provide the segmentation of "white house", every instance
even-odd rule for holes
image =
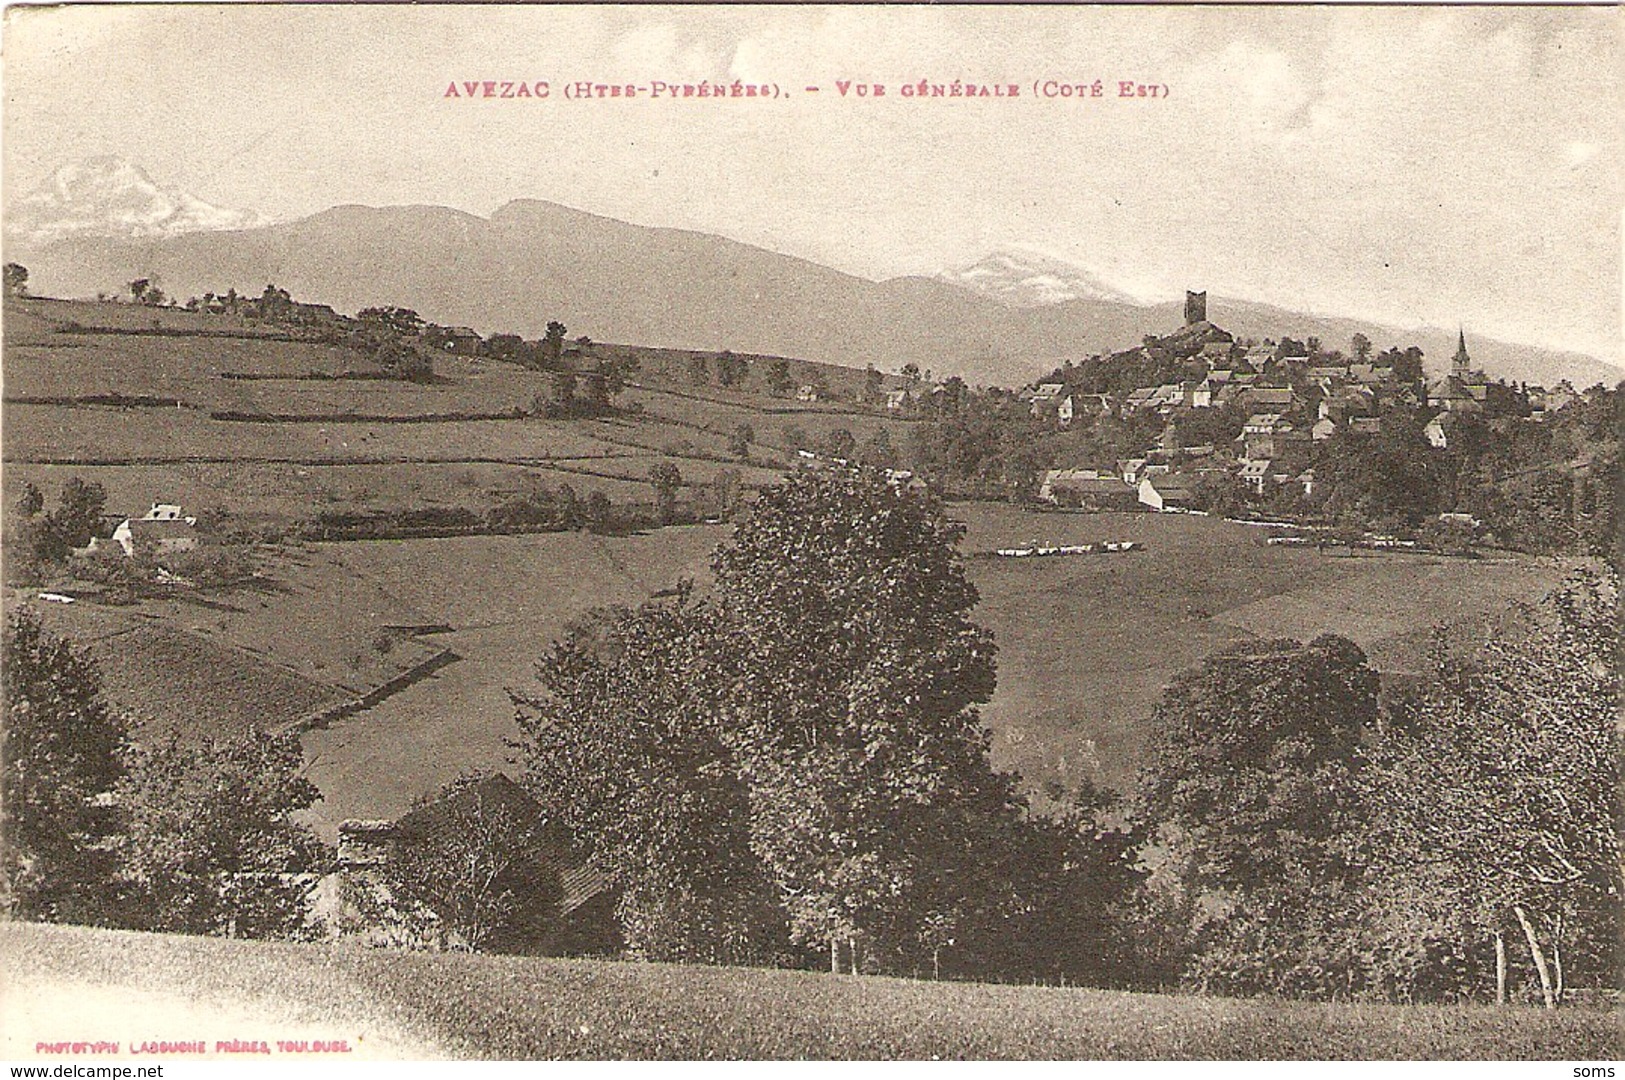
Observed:
[[[154,502],[148,512],[138,519],[126,518],[114,531],[111,538],[122,550],[127,557],[134,557],[138,548],[153,552],[191,550],[197,548],[196,518],[183,516],[179,505]],[[93,539],[91,547],[94,551],[99,546]]]

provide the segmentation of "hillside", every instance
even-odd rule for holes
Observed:
[[[4,457],[7,506],[25,481],[53,497],[70,475],[104,484],[112,513],[138,513],[155,500],[226,511],[234,524],[275,532],[325,511],[482,510],[541,484],[633,503],[650,499],[649,470],[660,462],[676,464],[693,499],[729,467],[753,485],[777,482],[793,428],[813,437],[844,427],[861,440],[882,426],[901,448],[915,423],[846,404],[766,398],[758,389],[695,385],[687,353],[595,344],[589,353],[640,360],[623,415],[569,421],[510,415],[547,388],[547,376],[491,360],[444,356],[435,384],[309,377],[363,371],[371,361],[346,349],[295,340],[233,318],[115,304],[27,300],[7,303]],[[314,777],[326,796],[311,818],[329,836],[342,818],[392,816],[464,768],[501,767],[514,720],[505,689],[528,681],[532,663],[571,618],[597,603],[635,603],[688,577],[705,583],[709,553],[729,532],[722,523],[601,537],[582,532],[325,543],[262,555],[253,587],[187,592],[122,608],[34,603],[52,628],[86,644],[101,663],[112,700],[147,721],[183,718],[196,733],[300,724],[403,678],[410,684],[304,735]],[[1168,680],[1215,649],[1254,636],[1348,634],[1386,674],[1419,672],[1433,623],[1481,624],[1510,599],[1536,600],[1563,572],[1554,562],[1520,558],[1468,561],[1421,555],[1324,558],[1309,550],[1264,546],[1255,529],[1184,516],[1030,514],[1002,504],[959,504],[972,578],[983,596],[976,617],[995,631],[1000,647],[999,689],[985,710],[998,766],[1020,771],[1030,790],[1089,779],[1123,787],[1138,767],[1150,711]],[[1002,545],[1136,540],[1145,550],[1124,556],[1014,562],[982,557]],[[794,362],[792,373],[850,394],[862,373]],[[731,458],[727,435],[742,423],[755,430],[749,465]]]
[[[166,936],[23,924],[0,926],[0,961],[8,973],[9,991],[0,1002],[0,1057],[31,1058],[39,1042],[109,1040],[127,1057],[133,1039],[201,1039],[214,1057],[215,1040],[265,1041],[273,1057],[288,1057],[275,1041],[345,1041],[351,1058],[598,1059],[1446,1059],[1613,1060],[1623,1053],[1618,1013],[1579,1006],[1550,1015],[1531,1008],[1323,1005],[1054,988],[948,983],[782,971],[384,951]]]
[[[438,323],[538,337],[551,318],[593,338],[671,347],[771,354],[894,371],[906,363],[979,382],[1019,387],[1066,359],[1122,348],[1181,324],[1176,304],[1145,306],[1071,287],[1052,294],[1075,299],[1034,305],[1029,292],[986,296],[973,279],[903,278],[875,282],[710,234],[634,225],[542,201],[519,199],[485,217],[435,206],[337,207],[301,220],[259,228],[134,239],[72,234],[52,244],[14,240],[7,256],[29,266],[33,290],[42,295],[82,296],[119,292],[133,278],[150,277],[176,298],[234,288],[256,296],[269,280],[302,298],[348,311],[379,303],[404,304]],[[1213,320],[1240,336],[1319,336],[1331,347],[1344,347],[1354,331],[1365,333],[1377,346],[1419,344],[1436,365],[1452,352],[1456,328],[1413,330],[1386,328],[1356,320],[1304,315],[1214,296],[1208,309]],[[1619,381],[1621,370],[1589,357],[1490,341],[1469,330],[1475,358],[1491,375],[1547,383],[1566,376],[1581,386]]]

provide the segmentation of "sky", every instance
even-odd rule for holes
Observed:
[[[1026,248],[1075,262],[1143,300],[1176,298],[1185,288],[1407,327],[1429,324],[1621,360],[1621,14],[1613,8],[1349,7],[473,7],[134,5],[7,10],[4,46],[4,195],[32,191],[58,166],[109,153],[137,162],[161,185],[284,221],[340,204],[432,203],[486,215],[513,198],[542,198],[631,222],[710,231],[874,279],[963,267],[1000,248]],[[564,99],[564,87],[577,81],[638,84],[777,83],[779,99]],[[547,100],[447,98],[448,84],[468,80],[549,82]],[[1016,99],[903,97],[920,80],[1018,86]],[[1092,84],[1101,79],[1102,97],[1046,98],[1044,83]],[[1167,97],[1117,97],[1121,80],[1167,88]],[[840,95],[836,81],[884,84],[885,97]]]

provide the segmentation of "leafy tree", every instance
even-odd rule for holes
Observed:
[[[126,926],[144,930],[257,938],[302,936],[308,912],[308,897],[327,864],[327,851],[305,825],[296,824],[291,816],[310,807],[320,797],[317,788],[302,776],[303,754],[296,734],[269,735],[254,729],[230,742],[207,739],[188,745],[175,728],[136,749],[116,796],[124,821],[116,847],[123,893],[119,917]]]
[[[695,386],[708,386],[711,380],[709,361],[703,354],[697,354],[690,358],[688,366],[688,372],[690,380]]]
[[[856,440],[852,433],[843,427],[828,433],[822,445],[821,450],[826,456],[844,461],[849,461],[854,457],[857,445]]]
[[[1155,710],[1149,757],[1138,784],[1136,816],[1152,841],[1153,883],[1168,892],[1181,914],[1186,980],[1205,991],[1328,997],[1348,970],[1339,955],[1352,935],[1350,898],[1360,879],[1357,843],[1363,811],[1358,750],[1362,736],[1376,725],[1378,680],[1357,645],[1327,634],[1305,646],[1291,640],[1250,643],[1216,655],[1174,680]]]
[[[576,398],[578,412],[591,416],[601,415],[610,410],[612,389],[609,377],[601,370],[580,372],[578,377],[579,393]]]
[[[576,400],[577,378],[575,372],[568,370],[560,370],[555,372],[552,378],[552,398],[551,409],[556,415],[566,417],[574,415],[576,408]]]
[[[1370,339],[1362,333],[1357,332],[1350,338],[1350,349],[1353,356],[1354,362],[1363,364],[1369,362],[1373,345]]]
[[[876,473],[820,469],[764,493],[713,563],[720,600],[729,617],[726,656],[740,659],[727,688],[731,720],[752,792],[752,845],[776,887],[797,942],[826,944],[835,967],[841,944],[867,940],[876,963],[900,963],[926,920],[943,913],[910,905],[915,885],[932,876],[931,862],[950,855],[965,819],[1010,813],[1014,804],[1009,782],[988,766],[986,736],[975,707],[993,693],[994,665],[991,637],[967,618],[977,598],[954,548],[961,531],[932,500],[895,491]]]
[[[1561,1004],[1566,986],[1579,979],[1598,985],[1615,977],[1622,920],[1621,848],[1617,825],[1621,743],[1617,574],[1572,576],[1541,611],[1527,613],[1535,625],[1527,636],[1493,639],[1474,662],[1443,664],[1441,680],[1390,725],[1376,753],[1390,865],[1428,868],[1415,887],[1438,904],[1462,913],[1462,930],[1494,944],[1503,983],[1508,939],[1522,938],[1547,1008]]]
[[[128,285],[128,289],[134,302],[138,304],[144,304],[151,286],[151,280],[143,277],[131,281]]]
[[[0,731],[0,773],[3,777],[3,799],[0,803],[0,901],[11,917],[52,921],[101,922],[108,918],[107,887],[114,867],[106,845],[116,825],[105,799],[122,778],[127,722],[104,702],[94,664],[67,643],[44,632],[35,616],[24,609],[15,612],[5,627],[0,678],[5,704],[5,725]]]
[[[504,333],[491,335],[484,343],[484,350],[487,355],[500,360],[511,362],[521,362],[525,349],[525,343],[519,335]]]
[[[22,297],[27,295],[27,284],[29,277],[29,272],[27,268],[17,262],[9,262],[4,265],[4,272],[3,276],[5,296]]]
[[[787,396],[794,384],[791,375],[788,361],[782,358],[774,358],[769,365],[767,375],[767,386],[770,394],[776,397],[782,397]]]
[[[728,468],[719,471],[714,479],[713,484],[719,515],[725,519],[731,519],[741,506],[743,499],[743,477],[738,469]]]
[[[600,610],[578,620],[538,665],[539,692],[514,695],[528,785],[547,809],[581,845],[590,865],[622,890],[618,913],[629,950],[646,959],[758,964],[774,959],[784,947],[783,921],[749,841],[750,794],[727,735],[719,698],[717,612],[684,593],[672,605]]]
[[[377,306],[363,309],[357,313],[357,318],[362,322],[387,333],[407,337],[414,337],[422,331],[426,324],[415,310],[396,306]]]
[[[748,460],[750,444],[755,441],[755,434],[751,424],[744,422],[740,422],[729,435],[728,450],[731,455],[742,460]]]
[[[555,369],[561,366],[562,362],[564,341],[567,332],[565,325],[557,321],[551,321],[547,324],[542,344],[542,353],[544,365]]]
[[[613,511],[609,497],[602,490],[593,490],[584,501],[582,515],[584,523],[590,530],[601,531],[609,527]]]
[[[657,513],[662,524],[669,524],[675,517],[675,507],[682,483],[680,471],[676,465],[668,461],[661,461],[652,466],[650,472],[650,482],[654,490]]]
[[[921,370],[917,363],[911,361],[904,364],[900,370],[900,374],[904,378],[917,383],[921,378]]]
[[[17,507],[19,514],[25,518],[31,518],[42,512],[45,502],[44,497],[39,488],[30,481],[24,484],[23,489],[18,498]]]
[[[857,458],[864,466],[880,469],[895,469],[897,462],[897,454],[886,428],[881,426],[864,442],[857,452]]]
[[[107,496],[102,484],[75,476],[67,480],[58,494],[58,506],[44,516],[25,520],[24,542],[34,559],[43,564],[61,563],[74,549],[86,546],[92,538],[101,534]]]
[[[871,364],[866,366],[861,400],[866,404],[875,404],[883,401],[884,391],[884,376]]]

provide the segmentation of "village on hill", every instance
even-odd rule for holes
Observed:
[[[1148,337],[1139,348],[1091,358],[1084,365],[1068,365],[1020,394],[1034,417],[1064,430],[1105,418],[1154,417],[1164,425],[1154,441],[1132,457],[1044,471],[1036,498],[1056,506],[1122,510],[1140,504],[1155,510],[1234,507],[1233,495],[1280,510],[1303,509],[1315,491],[1317,459],[1357,452],[1362,440],[1418,423],[1429,447],[1446,449],[1457,426],[1469,419],[1499,431],[1518,421],[1541,422],[1579,397],[1566,380],[1551,388],[1494,381],[1473,366],[1463,331],[1447,374],[1425,378],[1419,352],[1392,349],[1373,355],[1371,342],[1362,338],[1351,343],[1352,356],[1315,341],[1241,342],[1206,318],[1206,293],[1187,293],[1185,325],[1169,335]],[[1148,368],[1184,376],[1177,381],[1127,388],[1116,373]],[[1443,519],[1473,520],[1446,510]]]

